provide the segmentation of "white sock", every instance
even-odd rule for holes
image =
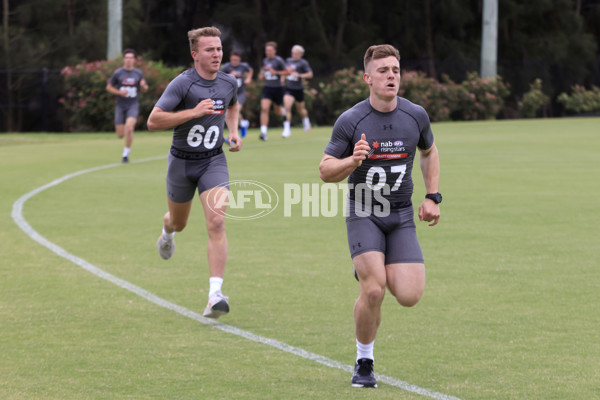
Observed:
[[[169,233],[165,231],[165,230],[163,226],[162,233],[163,239],[168,240],[172,240],[174,238],[175,232],[173,232]]]
[[[125,147],[124,148],[122,157],[128,157],[128,156],[130,152],[131,148]]]
[[[284,129],[286,130],[290,130],[290,121],[287,121],[287,120],[283,122]]]
[[[310,125],[310,122],[309,117],[305,117],[304,116],[303,121],[304,126],[306,126]]]
[[[374,341],[368,344],[363,344],[356,340],[357,354],[357,361],[360,359],[365,358],[369,359],[374,360],[373,352],[374,350]]]
[[[265,125],[261,125],[260,130],[261,134],[266,135],[267,133],[267,126]]]
[[[217,277],[210,277],[209,280],[210,287],[209,290],[209,297],[213,295],[215,292],[220,291],[223,283],[223,278]]]
[[[249,126],[249,121],[247,120],[241,120],[241,122],[240,126],[246,128],[250,127]]]

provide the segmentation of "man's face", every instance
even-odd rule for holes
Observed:
[[[221,41],[219,37],[203,36],[198,39],[196,51],[192,51],[192,56],[197,66],[199,66],[202,71],[209,73],[215,73],[219,71],[223,55],[223,51]]]
[[[265,49],[265,54],[267,58],[274,58],[276,54],[276,50],[275,47],[271,46],[266,46]]]
[[[241,61],[241,57],[237,55],[231,55],[230,58],[230,62],[233,67],[237,67],[240,63]]]
[[[135,55],[132,53],[128,53],[124,55],[123,60],[123,66],[125,70],[131,70],[134,68],[135,62]]]
[[[295,49],[291,51],[292,59],[296,61],[300,60],[301,59],[303,54],[302,51],[298,50],[299,49]]]
[[[367,67],[367,71],[364,75],[363,78],[370,87],[371,93],[383,99],[394,98],[398,93],[400,82],[400,69],[399,62],[393,55],[385,58],[377,59],[372,60]]]

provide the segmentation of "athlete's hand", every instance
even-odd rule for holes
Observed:
[[[362,164],[362,161],[366,159],[370,150],[370,146],[366,140],[366,136],[363,132],[361,135],[361,139],[355,143],[353,154],[353,160],[358,167]]]
[[[236,152],[240,150],[242,145],[242,140],[237,133],[233,134],[230,134],[227,140],[228,143],[230,147],[229,151],[234,152]]]
[[[208,98],[210,99],[205,99],[199,102],[193,109],[196,114],[196,117],[201,117],[205,115],[214,113],[214,105],[212,99]]]
[[[419,208],[418,212],[419,220],[422,221],[431,222],[428,226],[433,226],[437,224],[440,218],[440,210],[439,205],[432,200],[426,198],[422,203]]]

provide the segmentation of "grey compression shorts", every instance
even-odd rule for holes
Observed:
[[[414,211],[412,206],[392,210],[388,216],[382,217],[371,215],[367,217],[358,217],[354,211],[354,202],[349,199],[350,212],[346,220],[348,242],[352,258],[368,251],[377,251],[385,254],[385,264],[406,263],[425,263],[416,234],[416,227],[414,221]]]
[[[121,125],[125,124],[126,119],[131,117],[137,119],[139,112],[139,104],[137,102],[127,106],[117,105],[115,108],[115,116],[114,121],[115,125]]]
[[[218,154],[209,158],[198,160],[194,160],[178,158],[169,152],[168,159],[168,166],[166,179],[167,195],[170,200],[177,203],[184,203],[192,200],[197,189],[199,195],[206,190],[219,186],[229,187],[229,175],[225,153],[221,152]]]
[[[240,92],[239,91],[237,95],[238,101],[239,104],[242,105],[245,103],[246,98],[246,94],[245,90],[244,90]]]

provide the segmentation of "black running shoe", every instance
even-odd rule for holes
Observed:
[[[355,387],[376,388],[377,386],[376,380],[374,375],[373,364],[373,360],[365,358],[363,358],[356,361],[354,373],[352,379],[352,386]]]
[[[129,163],[129,160],[127,156],[123,156],[125,157],[122,157],[122,163]]]

